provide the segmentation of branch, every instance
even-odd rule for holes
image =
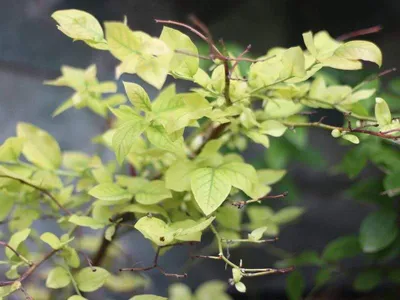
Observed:
[[[33,262],[29,260],[22,255],[18,252],[12,247],[7,243],[3,241],[0,241],[0,245],[4,246],[5,247],[10,249],[14,254],[28,265],[28,266],[32,266],[33,264]]]
[[[0,283],[0,287],[2,286],[6,286],[14,284],[16,282],[21,282],[21,283],[26,279],[30,277],[42,264],[53,256],[60,249],[54,249],[45,255],[40,261],[36,263],[32,263],[32,264],[18,279],[11,281],[1,281]]]
[[[341,41],[347,40],[352,38],[379,32],[380,31],[384,28],[380,25],[376,25],[378,26],[375,26],[363,29],[358,30],[348,33],[341,35],[340,36],[335,39]]]
[[[45,189],[42,188],[20,178],[16,178],[8,175],[0,175],[0,178],[6,178],[18,181],[22,184],[29,186],[37,190],[43,194],[47,196],[62,210],[68,215],[72,215],[72,213],[62,205],[61,204],[50,192]]]
[[[169,277],[174,277],[178,279],[181,278],[186,278],[187,274],[185,273],[181,274],[173,273],[169,273],[167,272],[160,266],[158,261],[161,249],[167,247],[182,245],[186,244],[188,243],[178,243],[178,244],[162,246],[158,246],[152,265],[147,267],[133,268],[122,268],[118,270],[121,271],[129,271],[134,272],[147,271],[155,269],[158,269],[164,276]],[[195,242],[188,242],[189,246]]]
[[[267,195],[258,199],[254,199],[241,201],[236,201],[231,204],[234,206],[235,206],[240,209],[244,207],[244,206],[248,204],[257,202],[268,199],[272,199],[283,198],[287,196],[288,194],[287,190],[286,192],[276,195]]]
[[[244,268],[240,265],[241,266],[237,265],[230,260],[224,255],[223,250],[222,243],[222,239],[212,223],[210,226],[216,238],[218,246],[219,254],[218,256],[207,256],[203,255],[193,256],[193,257],[214,259],[217,260],[222,260],[228,265],[233,268],[240,270],[243,277],[254,277],[282,273],[287,273],[293,271],[294,267],[285,268],[281,269],[265,268],[258,269]]]
[[[285,125],[285,126],[293,128],[296,127],[315,127],[330,130],[332,130],[336,129],[342,132],[355,133],[359,133],[380,137],[380,138],[393,140],[395,141],[400,140],[400,136],[384,133],[386,132],[377,132],[363,129],[359,128],[352,128],[338,127],[320,123],[320,122],[301,123],[297,123],[287,122],[285,121],[281,123]]]

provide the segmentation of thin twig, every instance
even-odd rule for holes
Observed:
[[[50,192],[45,189],[42,188],[20,178],[16,178],[8,175],[0,175],[0,178],[6,178],[18,181],[22,184],[29,186],[37,190],[43,194],[47,196],[62,210],[67,214],[70,215],[72,215],[72,213],[62,205],[61,204]]]
[[[53,249],[53,250],[46,254],[39,262],[35,263],[32,264],[18,279],[10,281],[4,281],[0,282],[0,287],[2,286],[6,286],[14,284],[16,282],[21,282],[21,283],[26,279],[30,277],[43,263],[49,259],[56,253],[61,249]]]
[[[160,251],[162,248],[180,245],[187,244],[191,245],[194,242],[189,242],[187,243],[181,243],[173,245],[160,246],[157,248],[155,256],[152,265],[145,267],[124,268],[119,269],[119,271],[127,271],[136,272],[147,271],[155,269],[158,269],[164,276],[169,277],[174,277],[178,279],[181,278],[186,278],[187,274],[185,273],[181,274],[173,273],[169,273],[164,270],[159,264],[158,260],[159,260]]]
[[[23,261],[29,266],[32,266],[33,264],[33,262],[29,260],[22,255],[16,250],[7,243],[3,241],[0,241],[0,245],[1,245],[9,249],[19,258]]]
[[[378,26],[375,26],[363,29],[358,30],[348,33],[341,35],[340,36],[335,39],[341,41],[347,40],[352,38],[370,34],[375,33],[376,33],[382,30],[384,28],[380,25],[376,25]]]
[[[287,190],[286,192],[276,195],[267,195],[257,199],[246,200],[240,201],[236,201],[231,204],[234,206],[235,206],[240,209],[244,207],[244,206],[248,204],[257,202],[268,199],[272,199],[283,198],[287,196],[288,194]]]

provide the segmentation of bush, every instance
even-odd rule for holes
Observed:
[[[1,281],[0,298],[19,290],[29,297],[44,292],[39,281],[26,285],[33,278],[38,278],[39,269],[45,261],[50,267],[45,273],[47,289],[59,289],[56,298],[85,299],[86,295],[103,287],[118,292],[131,292],[147,284],[146,279],[134,274],[154,269],[168,277],[185,278],[186,273],[171,273],[158,263],[159,256],[178,245],[192,246],[201,242],[202,233],[209,231],[215,236],[211,247],[215,253],[199,253],[191,257],[198,259],[212,259],[231,268],[229,283],[240,292],[247,292],[243,278],[288,273],[288,297],[296,300],[303,294],[304,280],[299,271],[292,272],[295,266],[314,265],[320,268],[316,278],[316,289],[333,279],[339,261],[364,252],[378,260],[386,260],[398,235],[397,214],[391,209],[392,205],[372,197],[382,208],[368,216],[361,225],[359,237],[345,236],[331,242],[321,255],[311,250],[278,262],[276,267],[248,268],[239,261],[231,261],[227,251],[244,243],[265,244],[275,241],[281,227],[303,215],[303,207],[289,206],[274,212],[263,200],[286,197],[286,190],[271,194],[272,186],[286,175],[285,169],[258,169],[244,161],[242,154],[249,144],[256,143],[268,149],[268,160],[275,161],[287,147],[275,148],[280,142],[289,140],[307,147],[300,128],[314,127],[328,130],[334,138],[345,143],[361,144],[349,151],[339,169],[355,178],[369,160],[385,170],[386,174],[383,184],[387,195],[394,196],[400,193],[399,173],[400,159],[393,145],[399,142],[400,121],[393,117],[386,101],[377,96],[374,107],[368,104],[376,92],[368,79],[355,86],[329,84],[328,78],[320,70],[325,67],[343,70],[362,69],[361,59],[382,66],[382,55],[378,47],[369,41],[337,41],[324,31],[314,34],[308,32],[303,34],[306,51],[299,47],[275,48],[257,59],[245,58],[251,47],[236,56],[214,43],[207,29],[196,19],[191,20],[198,29],[175,21],[155,20],[164,26],[160,37],[152,37],[141,31],[132,31],[125,22],[105,22],[104,29],[92,15],[79,10],[63,10],[52,14],[60,30],[74,40],[81,40],[91,47],[110,53],[121,62],[116,68],[117,79],[124,73],[135,74],[145,82],[161,91],[152,101],[143,87],[133,82],[124,82],[125,94],[120,94],[114,81],[99,82],[94,64],[84,70],[66,66],[62,68],[62,76],[45,84],[71,87],[75,93],[54,111],[54,117],[71,108],[88,108],[105,119],[107,130],[92,140],[115,152],[115,160],[106,161],[101,157],[77,151],[61,151],[57,141],[46,131],[28,123],[18,123],[16,136],[6,140],[0,148],[1,219],[9,228],[8,242],[2,241],[5,251],[8,281]],[[123,235],[138,230],[154,247],[154,263],[146,267],[122,266],[119,270],[121,248],[119,240]],[[211,281],[200,286],[193,296],[188,286],[174,283],[169,290],[169,299],[230,299],[224,282]],[[388,274],[366,268],[355,279],[355,289],[366,290],[376,287],[385,275],[397,282],[399,270],[392,270]],[[335,126],[309,119],[310,109],[335,109],[347,116],[345,126]],[[64,233],[56,235],[57,229],[42,233],[30,228],[34,221],[48,217]],[[178,94],[174,83],[164,87],[167,75],[194,83],[190,91]],[[210,51],[201,56],[191,37],[171,27],[185,29],[207,43]],[[350,192],[361,197],[366,188],[360,182]],[[130,299],[153,300],[166,298],[150,295],[140,295]],[[200,59],[209,61],[206,70],[199,67]],[[89,229],[102,231],[100,238],[89,233]]]

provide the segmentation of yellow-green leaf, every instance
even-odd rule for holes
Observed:
[[[18,250],[19,245],[25,241],[28,237],[31,231],[31,229],[27,228],[13,234],[8,242],[9,246],[18,251],[17,248]],[[15,256],[16,258],[16,255],[12,250],[7,247],[6,249],[5,247],[5,253],[8,259],[9,258],[11,261]]]
[[[382,127],[391,124],[392,120],[391,112],[390,111],[389,107],[384,99],[380,98],[376,98],[375,111],[375,116],[377,120],[380,127]]]
[[[46,287],[54,289],[58,289],[68,286],[71,281],[71,279],[67,271],[62,267],[54,267],[48,274],[46,281]]]
[[[127,96],[130,101],[134,106],[136,108],[143,111],[151,111],[151,103],[148,95],[144,89],[139,85],[134,83],[124,82],[123,82]]]
[[[197,203],[205,215],[209,215],[219,207],[225,200],[229,194],[231,187],[231,182],[230,178],[226,175],[224,171],[218,169],[210,168],[200,168],[193,172],[191,176],[191,188]]]
[[[93,270],[91,267],[86,267],[78,272],[74,277],[76,282],[79,289],[80,290],[84,292],[92,292],[102,287],[110,275],[108,271],[102,268],[96,266]]]
[[[60,148],[57,142],[50,134],[43,130],[33,125],[26,123],[18,123],[17,128],[17,136],[24,139],[24,144],[22,152],[27,159],[36,165],[42,168],[51,170],[56,169],[60,166],[61,162],[61,153]]]
[[[117,201],[130,199],[133,196],[128,191],[122,188],[118,185],[113,183],[103,183],[94,187],[89,191],[89,195],[90,195],[98,199],[105,201]]]
[[[24,140],[23,138],[13,137],[11,137],[6,140],[0,147],[0,161],[5,162],[16,162],[18,159],[21,152],[22,152]]]

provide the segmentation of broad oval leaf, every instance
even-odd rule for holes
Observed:
[[[215,211],[225,200],[229,194],[231,187],[231,182],[230,178],[226,175],[224,171],[218,169],[210,168],[200,168],[193,172],[191,176],[191,188],[197,203],[205,215],[208,215]]]
[[[335,51],[334,55],[343,58],[350,60],[361,60],[373,62],[380,66],[382,65],[382,54],[380,50],[374,43],[367,41],[355,40],[357,41],[351,41],[346,43],[342,45],[337,49]]]
[[[118,185],[113,183],[103,183],[94,187],[89,191],[89,195],[90,195],[98,199],[105,201],[117,201],[130,199],[133,196],[128,191],[122,188]]]
[[[31,229],[27,228],[13,234],[8,242],[9,246],[18,251],[19,250],[17,250],[20,244],[26,240],[31,232]],[[10,260],[14,258],[16,255],[12,250],[7,247],[5,249],[5,253],[6,255]]]
[[[84,292],[92,292],[102,287],[107,279],[110,275],[108,271],[102,268],[96,266],[93,270],[90,266],[85,268],[80,270],[74,277],[76,282],[79,289],[80,290]]]
[[[130,101],[134,106],[134,107],[138,109],[146,112],[151,111],[151,103],[148,95],[144,89],[139,85],[135,83],[123,82],[127,96]]]
[[[173,234],[174,230],[171,230],[165,222],[157,218],[145,216],[139,219],[135,224],[135,228],[142,233],[144,237],[150,240],[158,246],[162,246],[170,244],[175,239]]]
[[[65,287],[71,282],[71,279],[67,271],[62,267],[54,267],[49,273],[46,280],[46,287],[54,289],[57,289]]]
[[[57,142],[50,134],[43,130],[33,125],[26,123],[18,123],[17,128],[17,136],[23,138],[25,142],[24,143],[23,151],[22,152],[27,159],[36,165],[42,168],[47,169],[57,169],[61,164],[61,151],[59,146]]]
[[[397,216],[395,212],[390,210],[382,209],[382,210],[369,214],[363,221],[360,228],[360,234],[359,238],[362,250],[366,253],[372,253],[377,252],[385,248],[394,241],[398,234],[398,228],[396,222]]]
[[[125,157],[131,150],[136,140],[143,132],[147,128],[147,123],[143,120],[130,120],[122,123],[117,129],[113,136],[112,141],[112,145],[116,155],[117,159],[120,164],[122,163]]]

